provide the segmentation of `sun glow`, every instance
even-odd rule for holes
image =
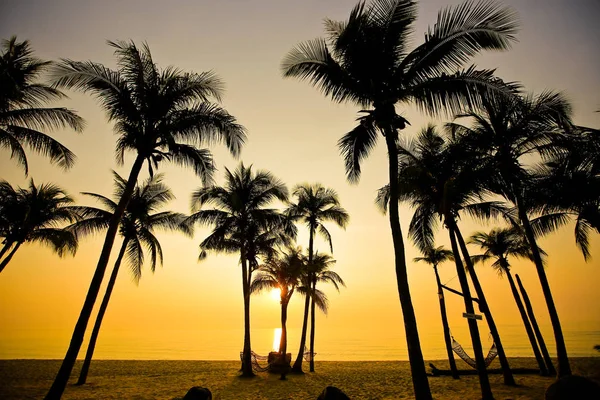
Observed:
[[[273,288],[270,293],[270,297],[274,300],[278,300],[279,302],[281,294],[281,290],[278,288]]]
[[[274,331],[273,350],[274,351],[279,353],[282,330],[281,328],[275,328]]]

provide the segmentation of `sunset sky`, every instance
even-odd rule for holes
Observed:
[[[332,302],[328,318],[319,315],[317,338],[322,344],[345,332],[382,341],[394,336],[394,345],[405,348],[402,320],[395,280],[391,237],[388,221],[374,206],[375,191],[386,183],[386,155],[382,141],[364,164],[360,184],[351,186],[345,179],[343,162],[336,146],[337,140],[355,125],[357,106],[334,104],[305,82],[282,78],[279,65],[284,56],[296,43],[323,35],[322,18],[345,19],[357,0],[227,0],[217,1],[103,0],[9,0],[0,5],[0,38],[30,39],[37,56],[47,59],[93,60],[115,68],[115,60],[106,39],[147,41],[159,67],[173,65],[188,71],[214,70],[227,85],[223,105],[248,129],[248,141],[242,152],[241,161],[269,171],[292,187],[300,182],[319,182],[338,191],[342,203],[352,218],[346,231],[331,226],[334,244],[335,269],[348,284],[339,295],[330,288],[323,288]],[[128,269],[122,269],[104,323],[98,346],[98,358],[112,353],[102,346],[103,337],[132,342],[162,331],[184,331],[215,342],[205,347],[219,346],[219,339],[230,340],[241,350],[243,335],[241,273],[236,256],[213,255],[198,264],[198,245],[209,231],[197,228],[194,239],[159,233],[166,264],[153,275],[146,269],[138,287],[133,283]],[[518,41],[509,52],[484,54],[473,61],[481,68],[496,68],[497,75],[507,81],[521,81],[528,91],[562,90],[573,103],[575,123],[600,128],[600,37],[600,3],[596,0],[513,0],[502,2],[517,9],[521,23]],[[63,357],[99,255],[102,236],[83,240],[76,256],[61,259],[45,247],[24,245],[0,276],[0,358],[22,358],[38,347],[45,357]],[[112,168],[125,175],[131,165],[131,157],[119,168],[114,159],[115,136],[96,102],[89,96],[71,92],[62,104],[76,110],[88,123],[83,135],[65,130],[52,134],[79,157],[74,168],[66,172],[29,152],[30,174],[37,184],[51,181],[65,188],[81,203],[96,205],[78,194],[83,191],[112,195]],[[540,242],[549,255],[547,273],[567,339],[570,331],[581,329],[600,331],[600,235],[591,234],[592,260],[586,264],[575,245],[572,224]],[[443,344],[434,276],[431,268],[411,261],[419,252],[407,241],[410,286],[421,334],[435,333],[436,346]],[[477,269],[501,335],[504,326],[521,324],[506,278],[502,279],[487,265]],[[191,171],[168,167],[160,169],[177,198],[169,209],[189,214],[190,193],[201,184]],[[540,321],[547,326],[550,322],[533,264],[514,260],[513,269],[525,283]],[[279,303],[266,294],[252,299],[252,329],[271,330],[279,326]],[[449,2],[422,0],[413,43],[420,44],[427,26],[435,22],[437,11]],[[22,187],[28,181],[6,150],[0,150],[0,178]],[[290,347],[297,347],[302,304],[297,297],[289,308]],[[450,323],[467,338],[462,299],[449,299]],[[398,110],[413,124],[402,133],[411,136],[431,120],[410,107]],[[230,157],[224,147],[213,147],[221,184],[223,168],[235,168],[239,161]],[[449,264],[441,267],[442,281],[458,289],[455,267]],[[254,350],[262,354],[270,350],[271,337],[253,335]],[[465,235],[492,228],[463,219],[459,224]],[[407,230],[412,211],[404,206],[400,208],[403,231]],[[301,226],[297,244],[307,247],[308,235]],[[446,230],[439,231],[438,244],[448,245]],[[328,249],[320,239],[315,247],[322,252]],[[423,352],[427,358],[429,342],[424,341]],[[230,330],[239,336],[224,338]],[[133,347],[130,358],[140,356]]]

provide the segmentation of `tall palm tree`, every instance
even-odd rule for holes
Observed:
[[[7,148],[11,153],[11,158],[14,158],[27,175],[29,170],[26,154],[23,146],[27,146],[31,150],[49,158],[51,162],[55,163],[64,168],[70,168],[75,163],[75,155],[66,147],[42,131],[69,127],[78,132],[82,131],[85,122],[75,112],[66,108],[55,108],[43,107],[49,102],[66,98],[62,92],[43,83],[38,82],[39,76],[48,70],[52,63],[34,57],[29,41],[18,42],[16,35],[7,40],[2,40],[0,52],[0,148]]]
[[[397,202],[397,141],[400,130],[404,129],[408,121],[396,113],[395,104],[416,104],[419,108],[432,114],[457,110],[478,104],[482,93],[507,92],[506,86],[494,78],[491,70],[476,70],[473,66],[460,70],[471,57],[483,50],[506,50],[514,39],[517,28],[515,13],[488,1],[476,3],[469,1],[455,7],[448,7],[439,12],[437,21],[425,36],[425,42],[410,51],[408,47],[417,13],[417,2],[409,0],[373,0],[367,5],[363,0],[353,8],[347,21],[324,20],[328,39],[320,38],[297,45],[282,61],[283,76],[307,80],[335,102],[351,102],[365,109],[357,127],[342,137],[338,143],[345,161],[347,177],[352,182],[358,181],[361,171],[360,162],[369,155],[376,142],[379,133],[384,137],[388,154],[391,195],[389,218],[392,233],[398,289],[406,333],[414,389],[418,400],[431,399],[407,277],[406,263]]]
[[[437,285],[439,302],[445,342],[448,358],[452,375],[454,379],[459,379],[458,372],[453,354],[450,329],[448,322],[445,304],[445,300],[441,281],[439,277],[438,269],[438,265],[447,261],[454,261],[454,257],[452,251],[443,248],[443,246],[435,247],[432,246],[424,249],[423,256],[414,258],[413,261],[418,262],[424,262],[433,266]]]
[[[179,166],[192,168],[205,184],[211,183],[214,167],[211,151],[197,147],[219,142],[225,143],[232,154],[238,156],[245,138],[245,131],[229,113],[212,101],[221,99],[222,83],[213,72],[200,73],[184,72],[174,67],[159,69],[153,59],[149,48],[145,43],[140,50],[133,42],[109,42],[116,56],[118,68],[114,70],[92,61],[82,61],[62,60],[52,71],[52,81],[56,87],[72,89],[93,95],[103,108],[117,135],[116,151],[117,161],[122,165],[126,151],[131,151],[136,155],[125,188],[109,224],[99,260],[65,357],[57,376],[46,398],[50,400],[60,399],[80,349],[88,322],[101,285],[121,219],[134,190],[140,172],[146,161],[151,175],[161,162],[169,162]]]
[[[281,379],[285,379],[286,370],[290,367],[286,360],[287,350],[287,312],[289,303],[295,291],[300,284],[302,276],[305,271],[306,260],[302,253],[301,248],[294,248],[289,248],[279,256],[269,257],[266,262],[258,267],[257,273],[253,279],[250,286],[250,294],[258,293],[266,289],[279,289],[280,293],[281,315],[281,321],[282,331],[279,348],[280,358],[279,362],[282,364],[282,372]]]
[[[22,244],[35,242],[49,246],[61,257],[69,253],[74,255],[78,247],[77,238],[70,232],[59,226],[73,222],[79,217],[73,205],[73,199],[61,188],[52,184],[43,184],[36,186],[32,178],[28,188],[13,188],[7,181],[0,181],[0,236],[2,246],[0,250],[0,273],[4,270]]]
[[[171,191],[162,181],[162,174],[152,176],[141,185],[136,186],[120,224],[119,233],[123,241],[112,271],[92,332],[84,361],[77,384],[81,385],[85,384],[103,319],[108,306],[121,264],[124,258],[129,266],[135,282],[139,282],[145,260],[144,249],[150,254],[150,270],[154,273],[157,263],[163,264],[163,255],[160,243],[154,234],[155,230],[177,231],[192,236],[192,229],[183,223],[186,218],[184,214],[167,211],[156,212],[174,197]],[[93,193],[83,193],[100,202],[105,208],[100,208],[85,206],[77,207],[82,219],[67,228],[79,237],[100,232],[106,230],[120,198],[127,185],[127,181],[113,171],[115,183],[114,201],[102,195]]]
[[[252,280],[252,273],[259,267],[259,257],[263,256],[267,258],[272,255],[272,249],[289,241],[289,237],[293,236],[286,217],[273,208],[266,208],[274,201],[288,202],[288,190],[284,183],[277,179],[269,172],[261,170],[253,171],[252,166],[246,167],[241,163],[235,171],[225,170],[225,185],[200,188],[192,194],[192,214],[188,219],[193,223],[198,223],[202,226],[214,226],[213,231],[200,244],[200,258],[204,259],[209,251],[220,253],[239,253],[242,270],[242,283],[244,302],[244,342],[242,366],[242,376],[253,376],[251,360],[250,324],[250,288]],[[202,209],[210,205],[211,209]]]
[[[514,228],[505,228],[501,229],[495,228],[488,233],[482,232],[476,232],[469,238],[468,243],[476,245],[485,252],[481,254],[472,256],[473,263],[482,263],[488,261],[493,261],[491,267],[495,269],[500,276],[506,274],[513,295],[525,327],[526,332],[530,341],[534,355],[538,363],[541,375],[556,374],[555,370],[549,355],[544,358],[536,341],[535,335],[524,306],[511,273],[508,257],[517,257],[531,259],[531,252],[529,244],[524,239]]]
[[[533,95],[486,99],[482,112],[471,112],[457,117],[467,120],[468,126],[455,123],[450,124],[449,128],[454,135],[464,138],[472,152],[480,152],[487,160],[495,165],[494,172],[488,181],[489,188],[506,199],[515,206],[519,222],[522,226],[527,240],[531,248],[534,263],[542,288],[552,324],[557,348],[558,370],[558,377],[570,375],[571,371],[561,326],[556,308],[528,212],[531,206],[526,194],[532,183],[532,171],[527,166],[527,157],[533,154],[552,154],[552,146],[548,146],[552,141],[553,137],[561,133],[564,126],[570,126],[571,106],[562,94],[546,91],[537,96]]]
[[[484,314],[497,348],[504,376],[505,385],[514,385],[514,380],[494,321],[481,286],[473,268],[467,249],[463,245],[457,221],[460,216],[464,214],[483,220],[497,216],[506,211],[498,201],[481,201],[485,193],[484,184],[490,173],[489,165],[472,159],[462,143],[453,141],[447,141],[437,133],[434,126],[430,125],[421,132],[415,142],[403,144],[398,147],[399,157],[399,166],[398,197],[400,201],[410,202],[415,211],[409,226],[409,236],[422,252],[434,244],[434,236],[438,223],[438,218],[442,220],[449,234],[463,296],[467,313],[473,313],[474,309],[463,261],[457,255],[463,253],[464,263],[470,275],[477,294],[479,307]],[[468,319],[483,398],[490,399],[492,395],[486,371],[478,328],[475,320]],[[384,212],[390,203],[390,186],[381,189],[378,195],[377,203]]]
[[[332,254],[333,248],[331,235],[323,223],[332,222],[345,229],[349,221],[349,216],[345,209],[341,207],[337,193],[332,189],[324,187],[320,184],[305,184],[295,186],[292,195],[297,201],[290,205],[286,213],[294,220],[306,224],[309,231],[308,264],[312,265],[314,253],[314,237],[317,232],[328,242]],[[292,370],[297,373],[302,373],[302,365],[306,340],[307,328],[310,302],[311,319],[310,354],[314,354],[315,296],[306,296],[300,346],[298,354]],[[310,371],[314,373],[314,358],[310,357]],[[316,283],[315,277],[309,273],[312,282],[313,290]]]

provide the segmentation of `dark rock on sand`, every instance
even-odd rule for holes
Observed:
[[[316,400],[350,400],[348,396],[338,388],[331,386],[327,386],[319,396]]]
[[[200,386],[195,386],[188,390],[188,391],[182,400],[212,400],[212,396],[211,392],[208,388],[198,387]]]
[[[545,395],[545,400],[571,400],[575,399],[580,400],[596,400],[600,399],[600,385],[597,383],[585,377],[574,375],[562,377],[547,388]]]

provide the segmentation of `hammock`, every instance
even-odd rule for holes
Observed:
[[[252,369],[256,372],[265,372],[269,370],[269,365],[263,366],[259,365],[259,361],[263,362],[268,360],[268,357],[259,355],[253,351],[251,351],[251,357]],[[240,352],[240,359],[243,364],[243,352],[244,351]]]
[[[465,351],[461,345],[452,337],[452,350],[462,359],[469,365],[473,368],[477,369],[476,361],[471,358]],[[485,359],[485,367],[487,368],[492,362],[498,354],[497,349],[495,343],[493,343]]]
[[[316,352],[311,354],[311,353],[307,347],[305,345],[304,350],[303,357],[305,361],[310,362],[314,357],[317,353]]]

